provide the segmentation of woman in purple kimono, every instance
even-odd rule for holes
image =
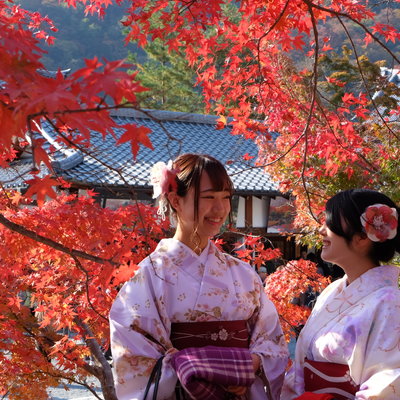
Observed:
[[[326,203],[326,221],[320,230],[323,243],[321,258],[342,267],[346,275],[328,286],[319,296],[311,314],[297,341],[295,361],[286,377],[281,400],[301,399],[317,399],[400,400],[400,308],[399,267],[386,265],[400,249],[400,236],[398,223],[399,209],[392,200],[383,194],[372,190],[354,189],[340,192]]]
[[[152,369],[158,359],[163,356],[161,378],[158,387],[158,399],[175,399],[178,376],[182,389],[179,393],[189,399],[279,399],[288,352],[275,307],[265,294],[259,277],[250,265],[222,252],[210,239],[219,233],[231,210],[232,183],[225,169],[219,161],[207,155],[183,154],[169,165],[158,163],[151,170],[155,196],[159,198],[159,212],[162,217],[167,213],[177,222],[174,238],[162,239],[153,253],[141,262],[139,270],[121,289],[110,311],[111,340],[117,395],[119,400],[142,399]],[[198,373],[198,382],[190,381]],[[154,387],[153,383],[149,393],[151,398]]]

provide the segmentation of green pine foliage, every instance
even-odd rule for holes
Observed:
[[[194,70],[190,68],[184,54],[176,52],[169,52],[160,40],[156,40],[147,44],[145,48],[146,59],[143,63],[137,62],[137,54],[129,54],[128,61],[136,64],[137,77],[144,87],[150,89],[146,92],[140,93],[138,96],[140,106],[144,108],[195,113],[204,113],[205,107],[201,93],[201,88],[196,86],[196,74]]]
[[[366,93],[369,99],[369,106],[373,108],[383,106],[388,112],[392,109],[396,107],[397,103],[396,97],[400,97],[400,89],[395,83],[387,82],[385,77],[382,76],[381,67],[386,67],[386,60],[375,61],[371,61],[366,54],[359,56],[357,60],[354,57],[353,51],[344,45],[342,49],[341,53],[329,53],[329,56],[325,54],[319,58],[320,73],[319,80],[319,90],[322,99],[335,108],[341,105],[342,99],[345,93]],[[380,96],[374,98],[372,103],[372,98],[379,90]],[[341,85],[334,83],[340,81]]]

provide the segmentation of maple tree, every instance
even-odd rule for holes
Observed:
[[[296,196],[299,209],[297,221],[302,225],[311,224],[315,226],[314,218],[321,211],[325,199],[341,186],[333,185],[329,194],[326,189],[326,182],[339,174],[343,185],[346,176],[354,186],[356,175],[357,185],[382,186],[387,177],[385,163],[395,163],[398,159],[398,132],[385,121],[386,117],[377,109],[368,86],[355,93],[348,92],[346,86],[340,104],[333,110],[325,106],[319,84],[320,58],[333,50],[329,43],[331,37],[319,35],[319,28],[325,21],[335,19],[350,41],[354,55],[354,64],[359,67],[359,50],[350,35],[346,24],[356,24],[362,31],[365,45],[374,43],[386,50],[389,60],[399,64],[399,57],[387,47],[387,42],[397,42],[400,34],[395,27],[374,21],[373,3],[361,1],[340,1],[326,2],[306,0],[270,2],[260,1],[243,1],[238,4],[239,21],[224,10],[224,1],[190,2],[165,2],[161,0],[152,2],[132,2],[125,24],[130,30],[128,37],[134,37],[143,44],[154,38],[163,38],[170,51],[183,48],[191,65],[196,68],[209,108],[225,118],[233,117],[232,134],[244,134],[260,143],[260,163],[268,165],[268,171],[280,181],[282,191],[290,191]],[[290,50],[302,51],[313,61],[308,68],[299,72],[288,57]],[[381,132],[374,132],[369,119],[372,112]],[[158,24],[147,24],[149,15],[158,16]],[[382,133],[392,143],[391,149],[380,140]],[[275,141],[268,135],[271,131],[280,133]],[[370,143],[371,134],[378,139],[372,149]],[[330,79],[332,84],[342,85],[342,81]],[[396,2],[388,2],[387,7],[396,8]],[[224,54],[224,64],[218,64],[221,54]],[[362,80],[365,84],[362,68],[358,68]],[[397,106],[391,111],[397,116],[399,111]],[[389,187],[381,187],[387,192]]]
[[[156,246],[158,240],[165,235],[167,225],[157,220],[156,209],[140,203],[115,210],[100,207],[92,197],[78,197],[74,195],[61,195],[55,200],[47,202],[41,207],[19,208],[22,197],[3,193],[0,204],[1,216],[0,236],[2,245],[0,249],[1,266],[0,299],[1,318],[0,361],[1,368],[0,387],[2,395],[7,394],[9,398],[47,398],[46,388],[67,382],[82,384],[95,393],[86,380],[90,374],[99,379],[105,398],[115,398],[110,366],[104,356],[109,339],[108,311],[120,285],[132,276],[139,262]],[[142,218],[149,224],[147,230],[142,229]],[[91,363],[89,357],[95,358],[98,363]]]
[[[59,145],[90,152],[91,130],[112,136],[117,124],[110,116],[110,110],[122,107],[139,108],[137,94],[146,91],[124,61],[85,60],[85,67],[65,77],[60,71],[53,80],[39,72],[45,68],[41,61],[44,52],[38,42],[54,43],[51,32],[58,29],[48,18],[26,10],[10,1],[0,0],[0,122],[0,166],[6,168],[30,139],[36,171],[24,196],[0,187],[1,288],[0,295],[1,340],[0,391],[12,398],[46,398],[46,388],[65,380],[84,384],[88,375],[95,375],[101,382],[104,398],[115,400],[110,367],[102,354],[108,345],[108,310],[120,283],[133,274],[137,264],[153,247],[167,226],[155,221],[155,209],[142,205],[115,210],[101,209],[92,199],[61,194],[53,188],[67,186],[56,174],[41,176],[41,163],[51,168],[50,158],[55,149],[45,147],[41,129],[44,122],[51,125]],[[296,196],[297,223],[308,231],[315,229],[325,199],[339,188],[362,186],[379,188],[399,201],[399,132],[395,121],[400,111],[396,103],[384,112],[378,108],[367,85],[352,93],[338,77],[327,76],[328,83],[344,89],[334,108],[325,101],[320,71],[321,56],[332,51],[329,37],[319,35],[321,23],[335,18],[347,35],[346,22],[356,24],[364,33],[364,44],[377,43],[399,65],[399,57],[386,45],[399,39],[399,31],[388,24],[374,22],[373,5],[365,1],[257,0],[237,2],[218,0],[186,1],[142,0],[129,2],[124,23],[127,30],[127,41],[134,40],[144,47],[148,41],[161,40],[170,51],[184,52],[189,63],[195,70],[209,110],[220,115],[219,127],[231,123],[233,134],[242,134],[256,141],[260,149],[259,161],[281,184],[281,191],[289,191]],[[269,278],[268,290],[282,316],[286,335],[292,335],[291,326],[303,322],[307,315],[289,300],[311,285],[320,290],[324,284],[310,262],[290,262]],[[278,255],[250,236],[237,255],[257,265]],[[146,128],[133,125],[119,126],[124,132],[118,142],[130,142],[134,157],[139,150],[139,144],[152,148]],[[65,0],[66,5],[84,4],[87,13],[104,15],[111,0]],[[290,50],[303,51],[313,62],[300,73],[289,57]],[[356,68],[360,65],[358,49],[349,35]],[[34,195],[39,206],[27,207]],[[94,363],[85,360],[85,356],[93,356]],[[397,2],[388,2],[388,7],[396,7]],[[46,196],[55,199],[45,203]],[[279,132],[273,139],[270,132]]]

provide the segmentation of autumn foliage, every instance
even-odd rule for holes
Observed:
[[[366,85],[366,71],[362,69],[360,56],[366,46],[375,45],[386,50],[388,65],[400,65],[399,57],[387,47],[389,43],[397,43],[400,37],[399,30],[390,25],[390,12],[399,9],[395,2],[388,3],[388,24],[375,21],[375,10],[372,2],[347,0],[327,2],[306,0],[240,1],[235,8],[228,2],[211,0],[183,2],[157,1],[131,2],[124,24],[131,30],[127,37],[142,44],[155,38],[162,38],[171,51],[178,48],[184,50],[191,65],[195,68],[210,110],[221,115],[220,125],[232,117],[232,134],[243,134],[259,143],[260,153],[259,162],[280,182],[282,191],[289,191],[296,196],[298,211],[295,222],[301,227],[314,228],[327,198],[339,189],[354,186],[366,186],[379,188],[399,200],[398,182],[399,138],[398,126],[388,122],[390,117],[397,121],[400,110],[398,106],[387,110],[378,109],[374,94]],[[334,50],[330,44],[331,38],[323,26],[332,20],[345,33],[354,56],[353,63],[358,71],[360,86],[355,93],[347,83],[331,76],[321,76],[320,60]],[[339,106],[331,107],[321,86],[325,81],[344,92]],[[299,71],[290,59],[292,52],[300,52],[310,59],[307,67]],[[360,37],[351,37],[349,29],[354,26],[362,32]],[[274,140],[269,132],[279,132]],[[383,79],[381,87],[388,85]],[[151,15],[153,23],[148,23]]]
[[[91,374],[101,381],[104,399],[115,399],[110,367],[103,354],[109,344],[107,314],[119,284],[133,275],[137,263],[152,250],[167,226],[156,219],[154,208],[138,204],[113,211],[101,208],[92,198],[59,194],[67,185],[52,169],[51,158],[56,149],[47,145],[42,129],[44,122],[52,126],[57,144],[86,154],[91,152],[91,131],[113,136],[116,123],[110,116],[110,110],[122,107],[140,108],[136,94],[145,90],[124,61],[85,60],[85,67],[66,76],[59,71],[54,78],[46,77],[41,59],[44,53],[41,44],[52,45],[57,27],[48,18],[26,10],[10,1],[0,0],[0,167],[7,168],[29,142],[33,150],[34,166],[25,195],[0,187],[0,394],[16,399],[46,399],[46,388],[57,384],[63,379],[85,385],[85,378]],[[315,230],[325,199],[340,188],[363,186],[379,188],[399,201],[399,126],[392,121],[399,117],[400,109],[397,103],[390,109],[379,109],[370,91],[365,87],[362,67],[360,71],[361,88],[353,91],[335,75],[324,76],[320,70],[321,58],[331,53],[330,36],[320,35],[320,27],[333,19],[348,34],[351,23],[363,30],[362,38],[355,40],[349,35],[355,66],[360,67],[358,53],[361,46],[374,44],[384,48],[395,65],[400,61],[386,44],[399,41],[399,29],[374,21],[374,9],[368,1],[256,0],[235,2],[219,0],[185,1],[148,0],[122,1],[114,2],[127,8],[123,23],[127,32],[126,41],[134,40],[143,45],[157,38],[163,41],[171,52],[181,49],[196,72],[209,111],[220,116],[217,128],[230,124],[233,134],[241,134],[257,143],[260,149],[258,164],[269,171],[280,184],[283,192],[288,191],[296,197],[296,222],[306,233]],[[287,264],[268,279],[268,292],[279,310],[287,336],[294,333],[290,328],[304,322],[307,311],[293,304],[293,298],[310,286],[319,291],[325,285],[310,262],[296,261]],[[276,251],[267,248],[256,237],[250,236],[238,248],[238,256],[257,265],[278,256]],[[153,148],[147,128],[125,124],[119,143],[130,142],[134,158],[142,145]],[[68,6],[84,5],[86,13],[104,15],[111,0],[64,0]],[[325,82],[344,91],[338,105],[330,105],[323,88]],[[300,72],[290,58],[291,51],[303,52],[311,62]],[[49,168],[50,174],[40,173],[44,164]],[[388,7],[396,7],[396,2],[388,2]]]
[[[165,235],[166,224],[157,220],[156,208],[139,204],[114,210],[99,207],[91,197],[59,196],[57,200],[46,202],[41,208],[35,207],[18,208],[18,201],[13,201],[12,193],[3,194],[1,201],[1,213],[8,221],[21,227],[17,233],[0,225],[0,257],[1,261],[0,278],[0,305],[1,309],[0,352],[1,367],[0,386],[2,393],[14,398],[47,398],[46,392],[47,386],[57,386],[62,377],[71,382],[84,382],[88,375],[95,375],[103,383],[107,382],[102,369],[89,363],[89,357],[96,357],[96,351],[105,352],[109,344],[108,311],[120,285],[133,275],[139,262],[155,247],[158,240]],[[64,247],[63,251],[42,243],[43,238]],[[141,229],[144,220],[148,229]]]
[[[268,295],[275,305],[280,316],[281,325],[287,340],[288,341],[299,333],[301,328],[305,323],[311,311],[310,306],[303,304],[302,298],[306,293],[317,295],[330,283],[330,278],[322,277],[317,270],[316,264],[308,260],[299,259],[301,260],[291,260],[277,269],[277,271],[267,277],[266,282],[265,289]]]
[[[257,269],[262,266],[273,260],[277,263],[276,271],[268,275],[265,281],[265,291],[276,307],[279,315],[283,331],[288,342],[297,336],[301,328],[305,323],[311,311],[310,305],[305,304],[304,297],[307,293],[312,294],[319,294],[330,282],[330,278],[324,277],[318,271],[316,263],[309,260],[300,259],[287,261],[282,258],[282,252],[278,249],[270,248],[261,237],[253,235],[248,235],[241,241],[236,243],[235,252],[236,256],[249,263]]]

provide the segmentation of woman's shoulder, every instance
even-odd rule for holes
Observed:
[[[379,299],[379,304],[381,304],[384,306],[391,306],[395,305],[400,308],[400,290],[398,286],[388,285],[389,286],[384,286],[377,289],[374,294],[373,294],[375,298]],[[400,316],[400,311],[399,314]]]
[[[161,239],[154,250],[137,265],[142,268],[147,268],[152,265],[156,261],[161,260],[169,256],[171,245],[171,239]]]
[[[130,280],[134,283],[138,282],[142,282],[145,280],[152,280],[154,276],[159,276],[163,275],[163,270],[162,266],[165,262],[165,258],[168,257],[167,250],[162,242],[157,245],[156,249],[141,261],[138,263],[138,267],[134,275]]]
[[[239,268],[243,270],[251,271],[252,273],[256,273],[253,267],[247,262],[240,259],[231,254],[227,253],[220,249],[212,242],[212,244],[214,247],[219,259],[224,259],[224,260],[229,267],[234,268]]]

